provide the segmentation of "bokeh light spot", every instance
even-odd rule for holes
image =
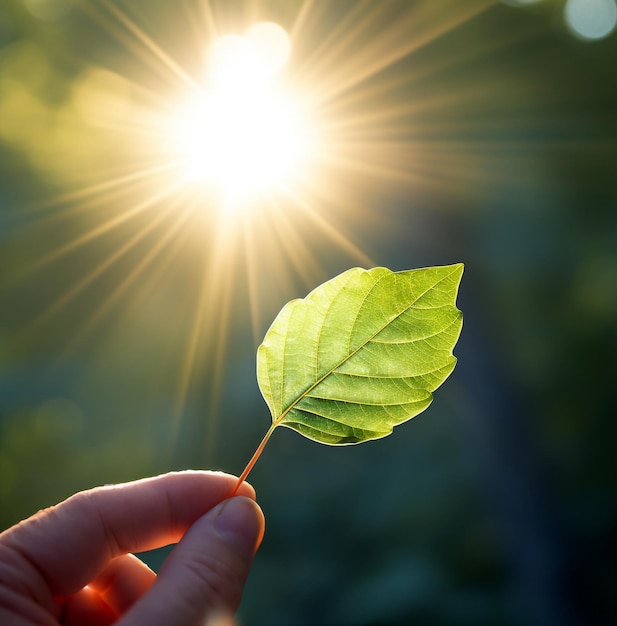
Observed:
[[[565,7],[564,14],[567,26],[578,37],[585,40],[596,40],[601,39],[607,36],[614,30],[617,23],[617,3],[613,0],[568,0]]]

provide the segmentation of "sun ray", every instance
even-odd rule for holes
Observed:
[[[294,277],[290,267],[289,258],[284,248],[279,245],[279,236],[272,216],[267,219],[253,221],[244,220],[242,232],[242,249],[245,261],[245,270],[252,337],[255,349],[262,338],[265,323],[284,303],[288,299],[296,294],[294,287]]]
[[[113,290],[105,299],[100,306],[80,328],[76,330],[66,351],[82,342],[85,338],[102,320],[125,293],[157,258],[166,246],[173,242],[180,230],[186,223],[192,212],[192,208],[185,206],[169,229],[164,232],[159,239]],[[178,198],[170,207],[169,212],[173,213],[175,209],[181,209],[184,198]]]
[[[494,0],[476,0],[459,6],[459,12],[448,14],[435,5],[425,4],[410,4],[400,18],[394,21],[394,25],[384,29],[379,36],[369,36],[381,18],[380,11],[385,5],[373,4],[373,12],[366,12],[353,29],[347,27],[345,37],[341,37],[338,44],[329,49],[322,45],[328,51],[322,53],[322,58],[311,63],[312,71],[316,76],[312,80],[319,84],[319,102],[327,102],[332,100],[370,78],[414,52],[463,24],[494,5]],[[361,50],[354,50],[354,54],[345,55],[342,51],[353,47],[357,41],[369,41]],[[344,58],[347,62],[335,64],[336,58]],[[324,70],[332,67],[338,67],[336,72]],[[327,76],[320,80],[318,76]]]
[[[319,81],[319,76],[323,80],[324,74],[334,61],[344,58],[342,51],[348,46],[350,40],[356,43],[359,28],[358,23],[362,24],[372,20],[380,10],[377,3],[366,2],[356,3],[354,8],[347,13],[334,27],[330,27],[327,36],[321,38],[318,46],[313,46],[310,54],[304,50],[302,63],[298,66],[298,71],[307,82],[314,84]],[[371,11],[367,12],[366,6],[371,7]],[[364,20],[359,18],[365,13]]]
[[[308,245],[300,235],[297,228],[292,223],[284,210],[277,208],[271,212],[269,227],[277,237],[277,247],[285,254],[287,261],[301,279],[303,284],[308,286],[316,282],[323,282],[325,274],[324,269],[320,264],[314,253],[310,251]]]
[[[185,409],[186,401],[200,349],[207,350],[211,339],[219,333],[223,334],[220,324],[227,325],[228,301],[225,297],[227,280],[228,262],[233,261],[234,255],[230,254],[229,247],[233,240],[229,231],[229,221],[224,214],[219,216],[218,223],[215,228],[214,246],[205,250],[205,254],[202,265],[203,271],[199,294],[183,360],[181,365],[172,420],[172,439],[176,439],[181,419]],[[210,419],[216,419],[214,412]],[[222,302],[223,306],[216,307]],[[208,332],[210,325],[213,329]]]
[[[143,60],[155,69],[168,71],[168,76],[180,81],[181,85],[190,89],[199,89],[199,84],[184,70],[122,10],[109,0],[99,0],[107,10],[128,33],[133,36],[134,40],[122,36],[122,31],[114,29],[119,40],[123,40],[133,48]],[[135,42],[140,46],[134,46]]]
[[[458,102],[466,99],[480,101],[489,100],[494,91],[494,82],[490,85],[456,85],[456,89],[443,90],[443,83],[437,94],[422,92],[422,96],[414,99],[401,98],[388,105],[384,105],[395,93],[427,78],[435,79],[439,75],[452,74],[456,69],[483,57],[490,56],[508,47],[521,44],[524,37],[518,32],[506,33],[484,40],[481,44],[434,57],[412,66],[406,66],[405,71],[376,81],[361,84],[339,95],[327,104],[326,111],[331,124],[336,128],[355,127],[381,135],[384,127],[379,125],[380,121],[402,118],[408,118],[419,112],[432,109],[436,106],[448,106],[456,112]],[[515,95],[516,86],[504,78],[500,93]]]
[[[51,252],[31,265],[27,271],[35,271],[55,261],[126,223],[132,219],[148,210],[166,198],[172,197],[177,188],[172,187],[162,189],[157,193],[113,218],[99,224],[80,236]],[[109,202],[109,198],[104,198],[98,197],[97,203]]]
[[[375,265],[375,261],[368,255],[355,243],[347,237],[329,221],[325,218],[305,199],[301,195],[296,195],[295,200],[298,206],[309,219],[314,222],[319,229],[340,249],[346,251],[354,263],[359,263],[362,267],[369,268]]]
[[[204,271],[200,286],[198,299],[195,308],[192,324],[188,335],[186,349],[181,364],[175,394],[175,400],[171,416],[171,438],[169,452],[170,457],[173,455],[181,421],[184,412],[190,384],[202,333],[203,322],[209,290],[208,271],[207,273],[209,252],[205,252],[203,265]]]
[[[246,278],[247,282],[247,296],[249,307],[251,329],[254,347],[256,349],[261,339],[260,335],[262,323],[258,297],[259,289],[259,285],[257,269],[258,265],[258,256],[256,250],[254,231],[246,220],[243,220],[242,225],[243,248],[244,254]]]
[[[300,39],[306,25],[310,17],[314,11],[315,5],[314,0],[304,0],[301,4],[298,12],[289,32],[291,40],[297,43]]]
[[[207,25],[208,29],[207,37],[203,38],[207,42],[211,36],[212,38],[220,33],[217,25],[213,11],[212,12],[211,0],[198,0],[198,3],[202,11],[202,13],[205,19],[204,19],[203,23]]]
[[[198,41],[209,41],[213,39],[218,35],[218,31],[214,14],[209,0],[197,0],[195,3],[190,0],[184,0],[183,4],[187,13],[188,17],[187,23],[191,25]]]
[[[142,306],[147,306],[147,298],[160,293],[160,286],[166,272],[173,272],[175,267],[174,262],[181,262],[184,258],[185,251],[194,236],[194,230],[192,223],[201,208],[195,198],[186,199],[186,205],[184,209],[188,222],[182,221],[183,228],[179,228],[174,238],[167,247],[165,253],[162,252],[157,260],[157,271],[152,271],[142,278],[139,294],[134,294],[131,305],[134,310],[139,311]]]
[[[112,254],[90,271],[80,280],[56,299],[47,309],[40,313],[33,323],[33,326],[40,326],[46,322],[65,307],[96,280],[115,264],[141,241],[173,211],[173,205],[166,209],[162,210],[150,221]]]
[[[81,200],[92,198],[96,201],[101,202],[100,195],[132,183],[139,182],[146,178],[156,176],[170,169],[170,164],[157,164],[148,168],[142,169],[135,171],[132,167],[130,172],[110,179],[94,183],[85,187],[60,194],[43,202],[39,202],[30,206],[21,206],[19,211],[27,214],[47,212],[52,210],[55,212],[46,218],[48,219],[56,219],[75,209],[74,207],[59,212],[57,209],[59,205],[70,203]]]
[[[318,231],[327,237],[337,249],[345,251],[354,262],[366,267],[375,265],[374,261],[356,244],[347,237],[317,210],[310,205],[306,193],[290,193],[287,204],[293,205],[294,209],[300,212],[301,218],[292,221],[290,217],[279,201],[266,212],[267,219],[254,223],[245,220],[243,231],[248,295],[252,334],[256,346],[259,341],[263,323],[258,295],[260,286],[264,282],[258,272],[258,267],[268,266],[279,268],[276,274],[276,284],[281,282],[281,269],[293,267],[307,289],[326,278],[326,269],[319,263],[317,253],[312,251],[302,235],[299,227],[300,223],[312,222]],[[265,261],[263,253],[264,249],[279,255],[275,260]],[[282,288],[283,292],[291,293],[292,282]],[[256,241],[262,242],[259,254],[256,249]]]
[[[204,453],[204,462],[206,467],[212,467],[216,462],[215,456],[217,431],[220,418],[221,396],[225,374],[225,367],[227,359],[227,346],[230,323],[231,295],[235,274],[236,254],[230,256],[226,253],[226,262],[218,266],[224,268],[218,284],[212,292],[217,297],[212,299],[211,303],[217,302],[217,306],[210,311],[210,319],[217,331],[215,335],[214,358],[211,368],[211,387],[208,418],[206,422]]]

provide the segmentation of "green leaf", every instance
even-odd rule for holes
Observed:
[[[462,314],[456,307],[456,297],[463,270],[463,264],[396,272],[383,268],[351,269],[318,287],[305,298],[291,301],[281,311],[268,331],[257,353],[257,375],[260,388],[272,414],[272,426],[264,442],[276,426],[286,426],[313,440],[330,445],[354,444],[386,436],[398,425],[408,420],[427,408],[432,400],[432,393],[453,371],[456,361],[452,353],[462,328]]]
[[[276,427],[287,426],[316,441],[331,445],[354,444],[386,436],[398,425],[426,409],[432,400],[432,393],[453,371],[456,361],[452,353],[462,327],[462,312],[456,308],[456,298],[463,271],[463,264],[396,272],[384,268],[352,269],[319,286],[305,298],[291,301],[281,311],[266,334],[257,354],[257,376],[261,391],[271,411],[272,424],[236,483],[232,496],[247,477]]]

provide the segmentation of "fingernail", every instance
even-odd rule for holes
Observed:
[[[252,500],[246,497],[239,496],[230,498],[221,504],[219,512],[214,522],[215,528],[225,541],[234,547],[235,551],[243,558],[248,559],[252,558],[261,540],[261,531],[263,527],[263,514],[257,504]]]

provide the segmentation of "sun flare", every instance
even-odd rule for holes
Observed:
[[[180,106],[172,117],[169,130],[182,175],[187,181],[201,183],[220,194],[223,207],[236,207],[247,202],[252,196],[284,188],[300,175],[303,161],[308,153],[308,135],[300,104],[282,88],[278,79],[289,54],[290,42],[284,29],[272,23],[260,23],[250,27],[245,36],[226,35],[216,38],[209,49],[206,85]]]

